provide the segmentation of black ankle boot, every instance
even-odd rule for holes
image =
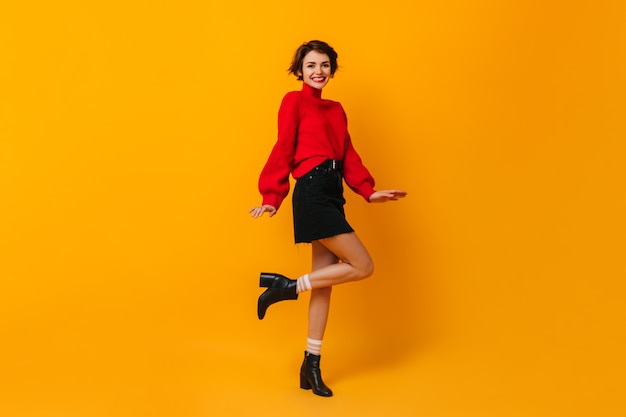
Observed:
[[[300,372],[300,387],[303,389],[312,389],[314,394],[326,397],[331,397],[333,394],[331,389],[326,386],[321,377],[320,362],[321,357],[318,355],[313,355],[305,351],[305,356]]]
[[[258,298],[258,318],[263,320],[267,309],[270,305],[283,300],[295,300],[299,297],[296,291],[296,280],[292,280],[279,274],[271,273],[261,273],[260,280],[260,287],[268,287],[266,291]]]

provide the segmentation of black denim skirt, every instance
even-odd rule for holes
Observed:
[[[295,243],[309,243],[313,241],[330,237],[337,235],[354,231],[345,218],[342,176],[341,166],[338,161],[327,160],[298,179],[295,186],[292,198],[293,208],[294,232]]]

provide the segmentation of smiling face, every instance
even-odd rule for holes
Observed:
[[[322,89],[332,77],[330,60],[327,54],[312,50],[304,58],[302,64],[302,69],[296,74],[302,77],[304,83],[316,89]]]

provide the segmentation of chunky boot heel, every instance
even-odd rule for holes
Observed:
[[[312,389],[314,394],[317,395],[327,397],[331,397],[333,394],[332,390],[326,386],[321,377],[320,362],[321,357],[318,355],[312,355],[306,351],[300,372],[300,385],[302,389]]]
[[[285,300],[298,300],[298,295],[296,289],[296,280],[292,280],[279,274],[269,273],[262,273],[260,277],[260,287],[268,287],[261,295],[258,300],[257,314],[259,319],[263,319],[269,306],[277,302]]]
[[[306,377],[301,371],[300,376],[300,388],[305,390],[309,390],[311,389],[311,385],[310,384],[306,378]]]
[[[275,282],[277,277],[287,278],[279,274],[262,272],[260,275],[260,287],[271,287],[274,283]]]

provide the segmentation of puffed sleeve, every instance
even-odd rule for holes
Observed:
[[[343,163],[344,179],[347,185],[355,192],[363,197],[367,201],[369,201],[369,197],[375,192],[375,181],[368,169],[364,166],[360,157],[353,145],[349,134],[346,130],[346,137]]]
[[[299,98],[296,92],[290,92],[285,95],[281,103],[278,115],[278,138],[262,171],[259,180],[259,190],[263,198],[263,205],[268,204],[273,206],[278,209],[289,192],[289,175],[292,169],[299,118]]]

